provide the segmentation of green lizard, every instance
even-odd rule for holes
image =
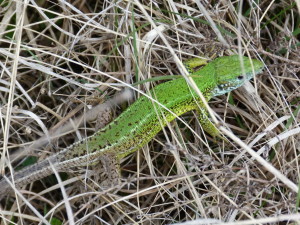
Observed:
[[[14,185],[20,187],[47,176],[53,173],[50,162],[58,172],[69,171],[71,167],[85,166],[100,160],[110,160],[118,164],[119,160],[131,153],[137,150],[147,143],[169,122],[186,112],[193,110],[199,110],[200,114],[200,122],[204,130],[214,137],[219,136],[219,132],[210,121],[207,116],[203,104],[200,99],[195,93],[187,84],[184,78],[180,78],[158,85],[149,92],[169,111],[150,100],[146,97],[142,96],[118,117],[107,126],[97,132],[93,135],[72,145],[40,162],[25,168],[13,174]],[[222,95],[239,87],[247,80],[251,79],[254,75],[262,71],[263,65],[261,61],[242,57],[244,70],[242,70],[239,55],[221,57],[214,60],[199,70],[193,71],[196,67],[200,65],[203,61],[199,59],[194,59],[188,60],[185,64],[195,82],[207,101],[215,96]],[[0,182],[0,196],[8,193],[13,189],[4,178]]]

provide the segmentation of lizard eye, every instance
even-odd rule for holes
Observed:
[[[241,75],[237,77],[240,81],[241,80],[245,77]]]

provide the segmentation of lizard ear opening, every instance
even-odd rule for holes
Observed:
[[[237,78],[240,80],[244,79],[244,76],[242,75],[238,76]]]

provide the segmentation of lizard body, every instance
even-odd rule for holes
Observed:
[[[137,150],[147,143],[169,122],[186,112],[197,109],[200,110],[200,122],[204,130],[213,136],[218,136],[219,132],[208,119],[203,104],[200,99],[195,93],[187,84],[184,78],[181,78],[163,83],[152,89],[150,93],[157,101],[173,112],[173,114],[144,96],[140,97],[137,101],[130,106],[117,118],[108,125],[91,136],[70,146],[40,162],[25,168],[15,173],[13,177],[14,183],[17,188],[52,174],[53,172],[50,162],[58,172],[70,170],[73,167],[88,165],[107,155],[114,157],[118,160]],[[241,86],[245,81],[250,79],[262,70],[263,64],[258,60],[243,57],[244,71],[243,75],[238,55],[226,56],[218,58],[209,63],[200,70],[195,71],[191,70],[202,63],[197,59],[193,59],[186,62],[189,71],[198,87],[203,94],[207,101],[212,97],[224,94]],[[0,180],[0,196],[9,193],[12,189],[5,179]]]

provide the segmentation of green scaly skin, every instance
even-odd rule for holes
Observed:
[[[17,188],[52,174],[53,171],[49,163],[51,163],[58,172],[69,171],[73,167],[88,165],[94,163],[100,159],[113,158],[118,162],[122,158],[137,150],[147,143],[169,122],[186,112],[193,110],[199,110],[200,114],[200,122],[204,130],[214,137],[219,136],[219,132],[208,119],[203,104],[200,99],[195,93],[187,84],[183,77],[158,85],[149,92],[157,101],[173,112],[173,114],[144,96],[141,97],[119,116],[107,126],[89,137],[70,146],[47,159],[26,168],[14,174],[14,183]],[[247,80],[251,79],[254,75],[260,72],[263,68],[263,63],[252,58],[252,66],[249,58],[245,57],[242,58],[244,66],[244,75],[242,72],[239,56],[235,55],[217,58],[199,70],[195,71],[192,70],[204,62],[199,59],[194,59],[188,60],[185,64],[195,82],[207,101],[214,96],[222,95],[239,87]],[[12,190],[6,180],[2,179],[0,182],[0,195],[7,194]]]

